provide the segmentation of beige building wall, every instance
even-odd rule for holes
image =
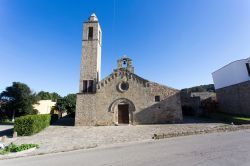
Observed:
[[[38,114],[50,114],[51,110],[52,107],[55,106],[56,102],[54,102],[51,100],[40,100],[38,103],[38,104],[33,105],[34,109],[38,110]]]

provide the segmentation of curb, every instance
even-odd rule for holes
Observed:
[[[245,125],[237,126],[233,125],[229,126],[230,125],[222,127],[219,126],[211,129],[207,129],[192,131],[178,132],[170,133],[164,134],[166,133],[154,134],[152,138],[152,139],[156,139],[155,140],[167,138],[183,136],[196,135],[205,134],[214,133],[227,132],[231,132],[235,131],[242,130],[250,129],[250,125]]]
[[[140,142],[154,142],[154,140],[177,137],[184,136],[197,135],[214,133],[231,132],[235,131],[244,130],[250,129],[250,125],[243,125],[239,126],[231,125],[227,125],[225,126],[219,126],[209,129],[205,129],[201,130],[191,131],[177,132],[165,134],[166,133],[154,134],[152,138],[152,139],[143,140],[139,141]],[[124,144],[125,143],[134,144],[132,143],[137,143],[139,142],[137,141],[132,141],[128,142],[125,142],[121,143],[97,146],[89,147],[74,148],[66,150],[57,151],[53,152],[32,154],[33,153],[29,153],[35,149],[33,149],[29,151],[27,151],[31,149],[29,149],[25,151],[21,151],[24,153],[19,152],[11,154],[6,155],[2,159],[0,155],[0,162],[1,160],[16,159],[14,158],[30,157],[44,155],[50,155],[59,153],[70,152],[81,150],[87,150],[99,148],[108,147],[111,145],[112,146],[116,146],[116,145],[120,146]]]

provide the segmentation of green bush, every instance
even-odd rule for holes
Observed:
[[[22,144],[19,146],[14,147],[16,148],[11,149],[11,152],[18,152],[30,149],[35,147],[38,148],[39,146],[35,144]]]
[[[10,152],[4,149],[5,150],[0,150],[0,155],[4,155],[10,153]]]
[[[14,127],[14,131],[16,131],[19,137],[20,136],[29,136],[39,132],[50,125],[51,116],[48,114],[44,115],[29,115],[20,117],[15,119]]]
[[[5,147],[5,149],[1,150],[0,151],[0,155],[4,155],[9,153],[12,152],[18,152],[30,149],[36,147],[34,148],[38,148],[40,147],[36,144],[24,144],[18,145],[20,146],[11,143],[10,145]]]

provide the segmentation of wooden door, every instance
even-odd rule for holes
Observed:
[[[124,124],[128,124],[129,122],[129,109],[128,111],[129,105],[127,104],[121,104],[123,105],[118,105],[118,123]]]

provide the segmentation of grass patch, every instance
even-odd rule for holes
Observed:
[[[16,145],[11,143],[10,145],[5,147],[4,149],[0,150],[0,155],[4,155],[12,152],[19,152],[33,148],[38,148],[40,147],[36,144],[26,144]]]
[[[233,122],[235,124],[250,124],[250,117],[246,117],[239,115],[230,114],[218,112],[219,113],[214,113],[210,116],[211,118],[220,120],[226,122],[230,123]]]
[[[250,121],[250,118],[246,117],[239,117],[235,116],[237,117],[233,117],[234,119],[239,120]]]

